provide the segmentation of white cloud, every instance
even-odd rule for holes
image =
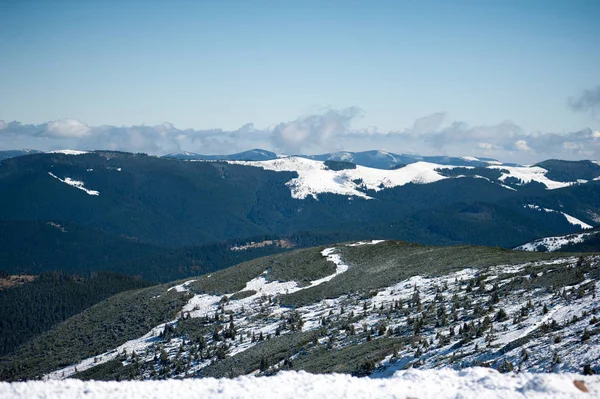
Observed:
[[[445,112],[440,112],[416,119],[411,130],[412,133],[417,134],[425,134],[435,132],[437,132],[441,126],[445,118],[446,114]]]
[[[76,119],[64,119],[51,122],[47,123],[47,131],[49,136],[59,137],[64,138],[75,138],[87,136],[89,135],[91,131],[90,127]]]
[[[168,122],[155,126],[101,126],[91,127],[75,119],[65,119],[37,125],[27,125],[16,122],[0,122],[0,132],[3,148],[34,148],[45,150],[64,148],[73,148],[85,150],[108,149],[155,154],[163,154],[182,150],[207,154],[226,154],[257,148],[292,153],[315,154],[342,150],[355,151],[377,149],[398,153],[462,156],[466,154],[496,158],[505,161],[530,163],[550,158],[575,159],[600,159],[600,132],[589,129],[568,133],[526,132],[514,122],[507,121],[497,124],[471,126],[461,121],[446,121],[446,113],[440,112],[417,119],[411,128],[383,131],[374,126],[356,128],[352,126],[364,112],[360,108],[351,107],[343,109],[329,109],[317,114],[307,115],[265,128],[258,128],[250,122],[236,130],[210,129],[181,129]]]
[[[531,151],[531,149],[528,145],[526,140],[516,140],[514,144],[515,149],[519,150],[520,151]]]
[[[581,148],[581,145],[573,142],[567,142],[567,141],[563,143],[563,148],[567,150],[576,150]]]
[[[271,137],[273,145],[281,150],[292,153],[297,153],[307,148],[317,149],[324,146],[327,146],[334,137],[342,136],[348,134],[350,130],[352,120],[362,115],[363,111],[357,107],[352,107],[339,110],[331,109],[323,113],[304,116],[300,117],[293,121],[280,123],[273,128]]]

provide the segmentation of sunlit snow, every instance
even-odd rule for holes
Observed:
[[[363,190],[370,190],[379,191],[385,188],[390,188],[404,185],[409,183],[422,184],[431,183],[447,178],[436,171],[436,169],[451,169],[456,166],[441,165],[424,162],[413,163],[399,169],[391,170],[376,169],[357,165],[355,169],[347,169],[336,171],[329,169],[323,162],[297,157],[289,157],[265,161],[230,161],[230,163],[258,167],[268,170],[297,172],[299,176],[286,183],[291,188],[292,198],[304,199],[310,196],[316,199],[319,194],[328,193],[361,197],[367,199],[372,199]]]
[[[49,153],[58,153],[68,155],[81,155],[89,153],[88,151],[87,151],[64,149],[65,150],[57,150],[49,151]]]
[[[563,236],[559,236],[545,237],[522,245],[515,248],[516,250],[535,251],[541,246],[548,252],[560,251],[565,245],[576,244],[584,242],[587,238],[600,232],[596,231],[589,233],[585,233],[571,234]]]
[[[558,211],[551,209],[546,208],[542,208],[536,205],[528,204],[523,206],[526,208],[531,209],[539,211],[543,211],[549,213],[558,213],[563,215],[570,224],[578,226],[584,229],[590,229],[594,227],[576,218],[563,212]]]
[[[49,175],[58,180],[69,185],[81,190],[85,192],[89,195],[97,196],[99,195],[99,191],[95,190],[86,189],[83,182],[81,181],[74,180],[68,177],[66,177],[62,179],[50,172],[48,172]]]
[[[304,372],[284,371],[270,377],[258,377],[246,376],[233,379],[216,379],[212,378],[177,380],[104,382],[71,380],[57,381],[39,381],[0,383],[0,397],[7,399],[25,398],[30,399],[63,398],[67,399],[88,398],[220,398],[274,398],[283,399],[318,398],[322,399],[337,398],[434,398],[438,399],[453,398],[491,399],[496,398],[591,398],[600,396],[600,376],[583,376],[575,374],[539,374],[526,372],[502,374],[492,369],[475,367],[457,371],[448,369],[436,370],[411,369],[397,372],[389,378],[382,379],[362,377],[358,378],[343,374],[311,374]]]
[[[520,184],[526,184],[534,181],[545,185],[547,189],[557,189],[569,186],[575,184],[574,182],[560,182],[551,180],[546,177],[547,170],[537,166],[530,166],[512,167],[501,165],[491,165],[487,168],[500,169],[503,173],[498,180],[504,181],[508,178],[515,178],[522,182]]]

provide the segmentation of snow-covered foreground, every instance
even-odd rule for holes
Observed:
[[[357,378],[342,374],[330,374],[316,375],[303,372],[283,372],[271,377],[244,377],[233,379],[198,379],[151,381],[105,382],[71,380],[0,383],[0,397],[5,399],[18,398],[34,399],[39,398],[166,398],[170,397],[185,398],[316,398],[451,398],[591,398],[600,396],[600,376],[582,376],[574,374],[536,374],[532,373],[502,374],[494,370],[485,368],[471,368],[459,371],[449,370],[423,370],[413,369],[396,373],[393,377],[386,379]]]

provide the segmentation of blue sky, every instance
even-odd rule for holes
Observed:
[[[288,152],[387,147],[391,151],[447,152],[464,148],[464,142],[454,150],[450,138],[476,128],[506,127],[507,120],[513,127],[503,140],[468,141],[468,151],[482,155],[486,143],[501,151],[517,151],[514,138],[525,141],[530,134],[572,134],[591,127],[590,139],[600,127],[600,2],[596,1],[333,1],[49,1],[0,1],[0,120],[21,122],[20,130],[4,131],[3,147],[16,146],[100,145],[106,137],[98,134],[98,125],[118,126],[121,143],[110,144],[130,151],[138,141],[141,149],[156,152],[178,149],[220,152],[246,146],[261,146]],[[159,126],[166,121],[175,125],[169,134],[180,137],[177,145],[143,141],[122,138],[132,126]],[[415,136],[415,121],[441,114],[443,118],[421,134],[437,134],[408,141],[390,138],[389,132],[409,131]],[[73,118],[87,127],[64,134],[27,134],[24,126],[41,126],[53,120],[73,128]],[[336,121],[341,132],[306,125],[307,118],[346,113],[348,109],[359,109],[349,118]],[[307,140],[289,144],[274,135],[278,125],[300,121],[304,134],[287,133]],[[211,138],[181,139],[184,130],[211,131]],[[529,158],[545,155],[527,144]],[[352,135],[353,131],[367,129],[375,134]],[[587,93],[590,100],[571,107]],[[572,158],[595,155],[571,152]],[[449,131],[458,121],[467,126]],[[438,139],[444,130],[445,142],[440,146]],[[240,133],[240,128],[250,123],[254,126]],[[214,129],[224,131],[221,138]]]

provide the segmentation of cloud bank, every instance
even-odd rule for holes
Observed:
[[[600,159],[600,132],[589,129],[568,133],[538,132],[527,133],[518,125],[508,120],[497,124],[472,126],[463,121],[449,121],[445,112],[439,112],[416,119],[411,128],[383,131],[376,127],[354,128],[353,124],[361,118],[365,111],[355,106],[343,109],[328,109],[265,128],[258,128],[250,123],[234,130],[212,129],[181,129],[168,122],[154,126],[90,126],[76,119],[63,119],[40,124],[28,124],[0,121],[0,149],[13,149],[30,148],[49,150],[68,148],[85,150],[104,149],[149,153],[157,155],[181,151],[189,151],[207,154],[227,154],[255,148],[262,148],[290,154],[311,154],[342,150],[355,151],[373,149],[380,149],[398,153],[415,153],[426,155],[476,156],[497,158],[501,160],[528,163],[550,158],[573,159]],[[594,101],[596,94],[585,92],[581,97],[572,101],[572,107],[587,109],[598,106]]]

